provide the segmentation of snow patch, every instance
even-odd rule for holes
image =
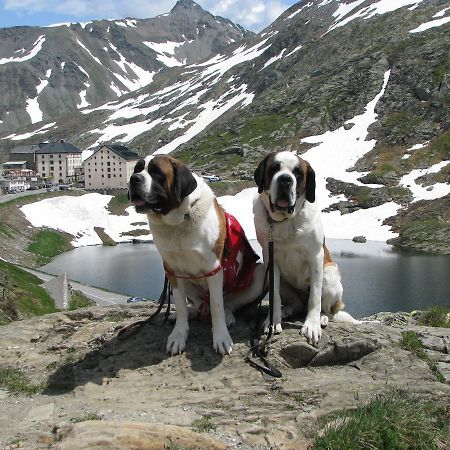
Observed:
[[[76,40],[76,41],[91,57],[100,65],[102,65],[101,61],[95,56],[91,53],[91,52],[77,37]]]
[[[57,122],[53,122],[45,125],[38,129],[31,132],[25,133],[20,135],[12,134],[7,136],[1,139],[9,139],[14,141],[27,139],[38,134],[43,134],[47,132],[49,128],[53,127],[56,123]]]
[[[285,47],[279,54],[270,58],[259,71],[259,72],[266,68],[275,62],[283,58],[283,54],[285,53],[286,49]]]
[[[115,242],[130,242],[130,236],[120,236],[124,232],[142,229],[142,226],[130,225],[133,223],[145,221],[144,216],[135,212],[134,206],[126,209],[128,216],[117,216],[110,213],[106,208],[112,197],[111,195],[104,195],[96,193],[92,193],[79,196],[65,196],[52,198],[26,205],[20,208],[33,227],[47,227],[68,233],[75,236],[71,243],[75,247],[91,245],[101,245],[102,243],[93,227],[101,227]],[[146,236],[143,240],[150,240],[152,236]]]
[[[328,30],[325,34],[339,27],[341,27],[358,18],[369,19],[376,15],[380,15],[391,12],[406,6],[410,6],[415,7],[424,0],[380,0],[358,10],[354,14],[349,15],[352,11],[359,7],[366,0],[356,0],[350,3],[340,3],[338,9],[333,14],[336,19],[332,26]]]
[[[333,196],[326,187],[326,178],[331,177],[349,183],[361,186],[380,187],[376,185],[366,185],[357,180],[367,172],[349,171],[360,158],[375,147],[376,140],[366,141],[369,126],[377,120],[375,109],[377,103],[384,93],[387,86],[391,70],[385,72],[382,88],[372,101],[367,104],[364,113],[345,122],[354,124],[348,131],[343,127],[333,131],[329,131],[321,135],[304,138],[302,142],[314,144],[319,144],[302,154],[302,158],[306,159],[316,171],[316,195],[321,209],[327,208],[334,203],[343,200],[343,196]],[[360,210],[350,214],[341,215],[339,211],[335,211],[322,214],[326,235],[330,237],[341,238],[351,238],[357,234],[364,234],[368,239],[377,240],[385,240],[394,236],[389,230],[388,226],[380,225],[383,219],[394,214],[400,206],[392,202],[375,208]]]
[[[29,60],[36,56],[39,52],[41,50],[46,38],[45,35],[42,35],[34,42],[33,47],[28,53],[29,54],[19,57],[1,58],[0,60],[0,64],[5,64],[13,62],[21,62]]]
[[[414,169],[408,174],[402,177],[399,183],[400,186],[408,188],[412,193],[414,198],[413,202],[421,200],[430,200],[442,197],[450,193],[450,183],[437,183],[431,186],[424,187],[424,186],[417,184],[416,180],[421,177],[429,174],[438,173],[441,169],[450,164],[450,160],[446,160],[425,169]]]
[[[129,70],[131,70],[134,74],[133,79],[114,73],[113,74],[119,81],[131,91],[134,91],[151,83],[156,72],[149,72],[132,62],[127,61],[126,59],[111,42],[110,47],[119,55],[120,59],[119,61],[115,60],[114,61],[122,70],[122,71],[128,75],[130,75]]]
[[[46,78],[42,80],[40,78],[40,82],[36,89],[37,93],[36,97],[27,99],[26,104],[26,110],[30,117],[32,124],[40,122],[43,120],[43,114],[40,108],[38,100],[39,95],[48,84],[52,71],[52,69],[48,69],[46,72]]]
[[[177,42],[169,41],[162,43],[157,43],[149,41],[144,41],[143,44],[155,51],[158,54],[156,59],[168,67],[184,66],[186,60],[180,61],[174,57],[177,48],[185,44],[186,41],[181,42]],[[187,42],[192,42],[191,40]]]
[[[418,27],[414,29],[409,31],[411,33],[418,33],[423,32],[429,29],[442,26],[443,25],[450,22],[450,17],[443,17],[445,18],[436,19],[422,24]]]

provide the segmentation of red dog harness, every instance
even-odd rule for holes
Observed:
[[[196,276],[179,276],[165,268],[166,273],[177,278],[186,279],[195,279],[206,278],[214,275],[222,269],[224,276],[224,292],[227,294],[238,292],[247,289],[251,283],[253,278],[253,274],[259,257],[255,252],[248,240],[242,227],[236,218],[232,215],[225,212],[226,220],[226,237],[221,264],[217,267],[208,273]],[[199,308],[199,313],[204,316],[208,313],[210,297],[206,290],[203,302]]]

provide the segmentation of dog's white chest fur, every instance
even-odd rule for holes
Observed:
[[[155,244],[163,259],[173,272],[180,275],[199,275],[210,272],[216,265],[216,256],[212,251],[219,236],[219,220],[214,205],[214,197],[209,188],[200,181],[195,191],[184,200],[180,208],[162,217],[149,214],[149,222]]]
[[[282,275],[291,285],[299,289],[304,289],[310,286],[310,260],[321,247],[324,237],[320,216],[315,205],[306,202],[303,208],[295,217],[279,222],[273,222],[272,231],[274,246],[274,257]],[[255,225],[258,236],[268,240],[269,232],[269,228],[266,209],[261,199],[257,199],[254,210],[255,214]]]

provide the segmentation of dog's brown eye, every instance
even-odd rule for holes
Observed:
[[[303,173],[301,169],[298,166],[294,168],[292,172],[294,176],[298,179],[303,177]]]

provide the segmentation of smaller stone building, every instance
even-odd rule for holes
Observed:
[[[63,141],[55,143],[39,143],[39,149],[35,150],[36,166],[36,170],[40,175],[41,177],[51,179],[57,182],[62,179],[65,182],[73,182],[75,175],[75,168],[80,167],[82,163],[82,151],[73,145]]]
[[[127,188],[128,181],[133,172],[135,164],[141,157],[127,147],[119,144],[106,144],[101,146],[88,158],[83,163],[85,178],[85,189],[89,190],[118,189]]]

